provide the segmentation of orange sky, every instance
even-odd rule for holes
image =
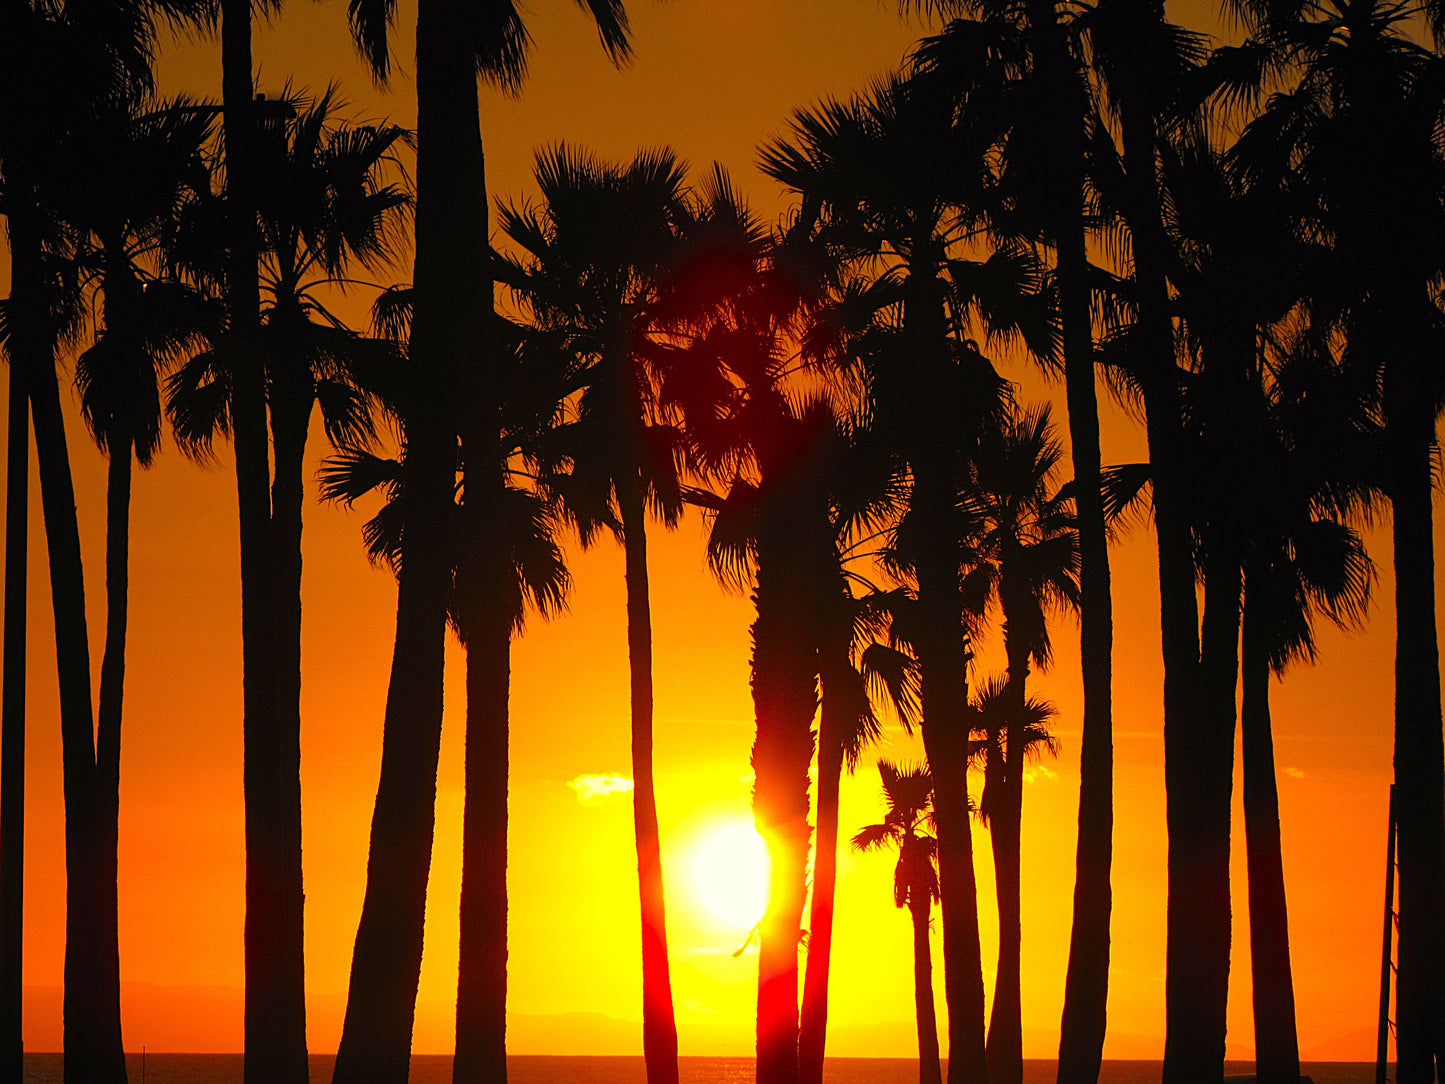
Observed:
[[[242,845],[238,567],[234,486],[228,449],[205,471],[169,450],[135,484],[121,824],[121,931],[126,1046],[156,1050],[238,1050],[241,1044]],[[535,619],[513,653],[511,1048],[514,1053],[640,1053],[640,974],[628,796],[582,797],[568,780],[628,771],[628,731],[622,557],[612,545],[572,557],[576,581],[569,614],[549,625]],[[483,124],[492,193],[523,194],[535,146],[565,138],[615,158],[666,141],[697,166],[722,160],[765,211],[783,207],[781,193],[752,169],[757,142],[783,131],[790,110],[829,94],[842,96],[894,65],[920,30],[876,0],[799,0],[786,4],[632,3],[637,60],[621,74],[610,68],[575,5],[552,0],[535,4],[532,77],[520,101],[484,91]],[[1381,570],[1369,632],[1349,637],[1324,629],[1320,664],[1275,687],[1275,724],[1302,1055],[1307,1059],[1372,1058],[1391,727],[1392,587],[1387,531],[1375,531],[1371,551]],[[750,1053],[755,956],[732,957],[745,932],[719,923],[697,898],[690,860],[711,831],[749,816],[748,602],[722,593],[706,573],[698,522],[652,541],[658,785],[680,1038],[683,1054]],[[314,1052],[335,1050],[363,881],[395,602],[391,575],[369,568],[358,543],[362,514],[308,507],[305,538],[303,768],[310,1038]],[[1157,596],[1150,532],[1138,528],[1115,548],[1116,854],[1109,1057],[1162,1055],[1165,856]],[[1036,686],[1059,704],[1062,751],[1026,788],[1024,840],[1024,1029],[1028,1057],[1055,1055],[1072,894],[1079,707],[1076,635],[1071,624],[1056,631],[1057,664]],[[51,626],[38,493],[32,485],[26,1048],[58,1050],[64,901],[59,738]],[[830,1053],[842,1055],[914,1055],[909,918],[891,905],[891,862],[883,855],[841,856]],[[388,94],[372,89],[346,40],[344,5],[294,2],[257,38],[262,90],[338,80],[359,117],[414,122],[410,34],[415,4],[401,3],[397,74]],[[420,1054],[450,1051],[460,861],[462,671],[458,653],[450,662],[435,849],[415,1047]],[[103,619],[103,462],[79,425],[72,404],[70,433],[89,583],[93,663],[98,670]],[[216,93],[219,47],[191,40],[167,48],[161,69],[165,89]],[[1228,1055],[1251,1054],[1246,930],[1237,927]],[[879,815],[872,760],[843,786],[842,831],[849,834]],[[1142,438],[1116,411],[1105,422],[1105,461],[1141,458]],[[986,833],[977,833],[986,961],[996,940]],[[886,756],[917,759],[919,746],[891,731]],[[1242,845],[1237,847],[1235,915],[1244,920]],[[1048,393],[1033,375],[1004,367],[1034,398]],[[1170,6],[1175,19],[1209,11],[1209,6]]]

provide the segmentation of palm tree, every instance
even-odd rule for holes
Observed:
[[[346,287],[355,264],[374,271],[391,259],[410,195],[387,176],[393,150],[410,135],[396,126],[348,125],[337,121],[334,88],[312,101],[288,95],[256,125],[252,166],[261,182],[257,200],[260,318],[249,345],[264,364],[266,405],[275,451],[275,474],[266,503],[275,616],[268,631],[277,667],[269,739],[253,752],[268,762],[268,779],[250,784],[267,798],[249,823],[281,884],[268,881],[281,925],[257,935],[276,939],[265,966],[256,981],[284,982],[289,995],[303,988],[300,754],[301,611],[301,545],[304,453],[313,409],[319,403],[326,432],[334,445],[365,443],[373,436],[369,398],[360,388],[360,378],[395,359],[390,344],[359,337],[326,309],[328,291]],[[168,383],[170,413],[180,446],[198,459],[208,457],[217,434],[236,434],[240,358],[232,341],[221,339],[191,359]],[[216,221],[229,213],[226,201],[207,200],[197,208],[178,256],[202,282],[223,277],[214,263]],[[268,1001],[265,1012],[280,1013],[283,1006]],[[304,1024],[304,1001],[293,1009]],[[269,1031],[257,1041],[268,1044],[276,1035]]]
[[[887,811],[883,822],[864,827],[853,837],[852,846],[857,851],[894,848],[899,855],[894,877],[894,898],[896,907],[909,909],[914,931],[914,982],[919,1051],[919,1084],[941,1084],[940,1055],[933,995],[929,932],[932,904],[940,898],[939,880],[935,866],[939,842],[926,829],[932,825],[932,778],[926,766],[900,767],[880,758],[878,765]]]
[[[245,1079],[248,1084],[304,1084],[308,1076],[305,1024],[303,898],[299,869],[299,832],[291,830],[293,789],[289,778],[281,703],[281,663],[277,628],[280,596],[273,540],[265,365],[259,348],[260,310],[258,207],[261,193],[258,162],[261,97],[254,97],[252,41],[253,0],[219,0],[222,74],[222,110],[226,168],[224,296],[228,314],[229,417],[235,456],[240,537],[246,863],[245,973]]]
[[[1053,0],[976,0],[960,5],[980,18],[1022,27],[1027,51],[1027,71],[1021,74],[1005,156],[1004,182],[1028,221],[1034,223],[1052,247],[1070,435],[1079,552],[1080,644],[1084,704],[1074,908],[1061,1030],[1058,1075],[1059,1084],[1094,1084],[1098,1077],[1106,1028],[1112,852],[1112,609],[1106,528],[1101,490],[1101,460],[1085,206],[1088,141],[1097,122],[1095,104],[1079,46],[1078,7]],[[948,77],[956,38],[967,48],[971,28],[957,22],[919,50],[918,63]]]
[[[969,544],[975,559],[964,586],[975,612],[982,612],[995,597],[1001,607],[1008,680],[1005,687],[1006,723],[998,764],[997,800],[987,804],[993,833],[1000,920],[999,961],[987,1043],[990,1078],[1000,1084],[1018,1084],[1022,1081],[1020,863],[1023,767],[1028,722],[1026,681],[1031,661],[1046,668],[1051,655],[1047,610],[1079,607],[1077,530],[1068,499],[1050,490],[1064,451],[1053,436],[1049,408],[1045,405],[1008,417],[998,429],[984,434],[963,499],[974,516]]]
[[[526,302],[539,326],[582,362],[585,385],[574,420],[554,431],[554,454],[571,463],[565,477],[554,474],[552,485],[565,493],[585,547],[601,523],[611,528],[624,545],[627,597],[634,823],[642,930],[643,1046],[649,1081],[675,1084],[677,1055],[652,757],[653,729],[652,641],[647,562],[646,522],[649,506],[673,527],[682,508],[675,461],[680,433],[665,421],[658,400],[660,380],[682,378],[672,354],[650,340],[668,263],[675,263],[686,209],[683,166],[669,150],[642,152],[620,167],[563,145],[537,154],[535,173],[544,202],[538,207],[507,206],[501,213],[502,230],[523,254],[523,262],[507,260],[501,277]]]
[[[988,149],[997,142],[987,114],[987,80],[961,115],[952,101],[897,79],[877,85],[869,96],[847,103],[832,103],[795,117],[793,141],[770,144],[763,152],[764,170],[821,209],[820,226],[854,254],[888,267],[878,289],[859,296],[883,315],[863,349],[872,351],[865,368],[876,420],[907,461],[913,478],[910,510],[920,615],[917,645],[922,674],[923,732],[936,789],[951,1081],[985,1079],[982,970],[967,802],[966,676],[957,515],[964,463],[981,419],[996,407],[1002,385],[965,333],[962,315],[977,308],[980,288],[993,287],[997,277],[957,258],[953,248],[986,202]],[[989,270],[1012,263],[1005,258]]]
[[[528,39],[521,13],[511,0],[483,9],[449,0],[422,0],[417,14],[418,176],[412,353],[415,375],[407,422],[411,472],[408,554],[400,575],[397,631],[366,892],[353,960],[347,1011],[335,1074],[337,1082],[406,1080],[410,1040],[420,966],[427,880],[434,823],[434,788],[440,738],[443,643],[450,561],[447,531],[455,479],[455,434],[462,429],[464,445],[494,464],[495,432],[488,433],[498,400],[488,247],[487,208],[476,81],[479,74],[504,89],[518,91],[524,78]],[[385,79],[390,64],[386,30],[395,8],[384,0],[353,0],[349,8],[354,35],[378,79]],[[629,55],[628,25],[621,0],[587,0],[605,49],[619,63]],[[503,1080],[505,1023],[494,1011],[486,1030],[486,1073]],[[493,931],[486,971],[505,975],[505,936]],[[505,885],[494,880],[486,890],[500,904],[494,919],[505,914]],[[464,362],[480,344],[483,362],[462,381]],[[479,1071],[470,1057],[453,1071],[462,1079]],[[454,403],[467,403],[467,418],[457,419]]]
[[[80,266],[80,281],[102,300],[103,321],[92,346],[81,354],[75,366],[83,417],[108,461],[106,551],[106,631],[96,724],[94,855],[98,913],[92,920],[92,953],[118,1010],[120,994],[117,880],[121,733],[127,626],[129,530],[132,461],[148,467],[159,446],[162,425],[158,371],[172,362],[216,320],[210,306],[186,284],[157,277],[166,236],[174,226],[181,204],[210,177],[201,152],[210,130],[210,118],[173,103],[147,115],[112,115],[90,129],[82,153],[90,157],[88,177],[112,169],[119,180],[69,193],[65,215],[72,238],[70,258]]]
[[[1244,6],[1255,36],[1279,46],[1300,71],[1298,82],[1279,94],[1240,139],[1252,140],[1255,160],[1278,164],[1310,201],[1311,220],[1325,228],[1336,255],[1348,361],[1379,377],[1380,404],[1386,425],[1384,489],[1392,504],[1397,617],[1395,765],[1399,810],[1399,964],[1396,976],[1399,1079],[1407,1084],[1429,1081],[1445,1049],[1445,968],[1445,744],[1441,735],[1440,678],[1434,604],[1434,559],[1431,502],[1433,441],[1442,397],[1438,364],[1439,311],[1434,292],[1445,220],[1437,193],[1443,158],[1438,133],[1429,120],[1440,106],[1432,75],[1439,57],[1419,42],[1411,12],[1371,0],[1356,0],[1318,8],[1256,3]],[[1361,185],[1356,167],[1368,160],[1399,181],[1384,187]],[[1439,45],[1440,11],[1434,3],[1426,5],[1428,27]]]
[[[114,927],[104,919],[115,888],[98,856],[104,831],[97,777],[97,752],[78,527],[55,365],[57,345],[66,330],[45,251],[55,246],[56,194],[90,121],[139,100],[150,87],[155,14],[180,17],[183,4],[125,5],[89,11],[84,19],[64,5],[6,4],[0,29],[8,48],[0,81],[0,159],[11,248],[11,294],[6,311],[5,344],[12,364],[12,393],[26,389],[33,417],[49,554],[61,703],[62,752],[66,807],[67,914],[65,1015],[66,1081],[124,1081],[125,1075],[114,946],[108,951],[95,937]],[[18,628],[10,627],[6,671],[12,678],[23,666]],[[17,1060],[18,1021],[7,1021],[7,1060]],[[22,692],[6,693],[12,735]],[[24,503],[20,480],[12,472],[10,497]],[[5,908],[13,931],[20,903],[12,900]],[[19,966],[17,945],[6,945],[8,966]],[[44,112],[25,105],[38,100],[48,104]],[[12,394],[11,417],[22,412]]]
[[[1135,320],[1127,335],[1146,419],[1160,575],[1170,885],[1167,921],[1165,1084],[1222,1074],[1229,958],[1228,828],[1232,732],[1219,711],[1207,708],[1201,667],[1201,632],[1187,491],[1189,483],[1181,401],[1182,375],[1177,355],[1169,289],[1170,268],[1159,151],[1169,133],[1193,121],[1192,100],[1183,90],[1205,57],[1205,38],[1166,21],[1162,7],[1125,0],[1109,0],[1094,7],[1085,20],[1095,73],[1122,135],[1121,155],[1105,137],[1094,142],[1096,184],[1115,188],[1109,202],[1120,209],[1127,228],[1134,283]],[[1228,624],[1216,605],[1204,637],[1213,644],[1228,643]],[[1227,666],[1217,648],[1209,651],[1212,671]],[[1216,587],[1226,586],[1227,577],[1215,572]]]
[[[494,915],[489,889],[496,876],[505,876],[507,816],[506,801],[496,802],[492,776],[506,771],[508,752],[508,705],[511,638],[521,633],[527,605],[548,616],[560,611],[570,579],[554,537],[561,526],[561,509],[544,490],[519,487],[512,481],[524,472],[509,464],[507,487],[488,510],[488,544],[501,550],[511,574],[491,586],[494,593],[481,599],[464,597],[465,582],[455,572],[449,604],[450,621],[467,653],[466,777],[469,795],[464,807],[462,897],[460,928],[462,956],[458,982],[458,1062],[470,1053],[490,1057],[492,1049],[503,1050],[503,1037],[493,1027],[505,1014],[506,972],[486,966],[500,929],[500,953],[505,961],[506,914]],[[369,557],[401,574],[408,523],[406,444],[404,430],[401,454],[390,460],[363,449],[347,450],[328,460],[323,470],[322,497],[350,504],[378,490],[386,502],[362,530]],[[556,422],[562,403],[578,389],[575,368],[554,369],[557,351],[519,350],[513,356],[523,363],[505,375],[507,427],[498,443],[504,463],[534,454],[540,435]],[[410,324],[408,290],[395,290],[378,301],[378,309],[387,314],[377,322],[404,341]],[[488,624],[498,612],[509,614],[503,638]],[[456,514],[464,514],[466,492],[464,478]],[[458,571],[463,563],[460,555],[452,558]]]

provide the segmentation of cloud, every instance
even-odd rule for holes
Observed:
[[[567,781],[566,785],[573,790],[582,804],[586,805],[614,795],[630,793],[634,788],[633,779],[616,774],[583,774]]]
[[[1283,770],[1285,775],[1294,779],[1301,779],[1306,778],[1307,774],[1306,772],[1295,767],[1285,767]]]
[[[1058,779],[1058,773],[1043,764],[1037,764],[1030,767],[1025,767],[1023,774],[1025,781],[1031,783],[1040,781],[1053,782]]]

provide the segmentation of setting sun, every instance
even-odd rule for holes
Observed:
[[[694,880],[700,897],[714,916],[742,929],[749,929],[760,920],[767,903],[769,862],[765,844],[751,824],[735,822],[715,832],[700,847],[693,863]]]

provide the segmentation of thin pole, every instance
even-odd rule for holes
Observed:
[[[1388,833],[1383,940],[1377,1045],[1376,1084],[1388,1084],[1387,1068],[1388,1056],[1390,997],[1394,919],[1394,894],[1396,839],[1396,805],[1395,786],[1392,782],[1389,793],[1389,829]]]

